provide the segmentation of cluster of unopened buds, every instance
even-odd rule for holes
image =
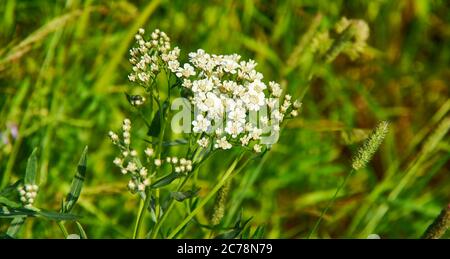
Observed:
[[[111,131],[109,132],[109,136],[113,143],[119,147],[121,151],[121,155],[115,158],[113,162],[116,166],[120,168],[121,173],[125,175],[130,175],[131,179],[128,183],[128,188],[132,193],[145,191],[146,187],[150,186],[152,177],[156,176],[156,171],[165,164],[171,165],[173,173],[187,173],[193,170],[192,161],[185,158],[171,157],[167,157],[164,159],[155,157],[155,152],[152,147],[148,147],[144,150],[145,158],[145,167],[139,158],[138,152],[130,147],[131,141],[130,130],[131,132],[131,121],[128,119],[124,119],[122,127],[122,138],[117,134]]]
[[[20,186],[18,189],[20,195],[20,199],[23,203],[25,205],[32,205],[37,195],[37,192],[39,188],[36,184],[25,184],[24,186]]]

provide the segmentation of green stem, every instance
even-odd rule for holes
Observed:
[[[151,238],[154,239],[157,237],[159,230],[162,225],[162,224],[166,219],[175,205],[175,200],[171,199],[168,206],[166,210],[159,221],[158,221],[153,229],[149,234],[151,234]],[[187,175],[177,188],[176,190],[179,191],[181,190],[190,178],[197,171],[201,164],[205,162],[208,158],[212,156],[215,152],[211,152],[211,153],[196,165],[194,169],[191,173]],[[198,152],[194,152],[192,161],[195,161],[195,157]],[[199,149],[195,150],[199,152]]]
[[[139,233],[145,213],[150,202],[150,190],[148,187],[148,192],[147,190],[146,195],[144,200],[140,199],[140,202],[138,214],[137,216],[133,234],[133,239],[139,238],[138,237]]]
[[[169,215],[175,204],[174,199],[171,199],[168,206],[166,210],[162,216],[160,220],[158,220],[154,228],[151,233],[151,238],[154,239],[157,237],[159,230],[162,225],[162,224],[166,219],[168,215]],[[190,174],[184,178],[183,182],[178,186],[177,191],[180,191],[187,182],[190,177],[193,174]]]
[[[235,159],[231,166],[228,169],[223,176],[210,192],[208,194],[199,204],[181,223],[169,234],[168,238],[171,239],[196,215],[206,204],[217,192],[225,183],[230,177],[234,171],[235,168],[238,163],[241,159],[243,157],[244,153],[243,153],[236,159]],[[246,163],[240,167],[240,169],[245,166]],[[248,159],[247,162],[249,161]]]
[[[67,229],[65,227],[63,222],[62,221],[58,221],[57,223],[59,227],[65,238],[67,238],[69,234],[68,233]]]
[[[324,216],[330,208],[336,199],[338,194],[345,185],[350,177],[350,176],[356,171],[352,169],[349,174],[345,177],[343,182],[338,187],[332,198],[328,203],[326,207],[322,212],[318,220],[314,226],[312,230],[309,234],[307,238],[307,239],[311,238],[316,231],[322,220]]]

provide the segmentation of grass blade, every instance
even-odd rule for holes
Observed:
[[[31,185],[36,184],[37,164],[37,148],[35,148],[32,153],[28,159],[25,176],[24,181],[25,184],[27,185]]]
[[[77,201],[80,195],[84,180],[85,180],[86,171],[87,155],[88,147],[86,146],[82,154],[77,167],[77,170],[73,179],[72,182],[69,194],[66,197],[65,203],[64,203],[61,211],[64,212],[70,212]]]

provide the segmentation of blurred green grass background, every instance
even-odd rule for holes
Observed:
[[[124,117],[135,118],[123,93],[129,90],[127,75],[131,68],[127,60],[134,34],[140,26],[149,31],[159,27],[171,37],[173,45],[182,48],[182,57],[199,48],[219,54],[239,53],[245,58],[254,58],[266,79],[278,81],[295,97],[305,92],[301,116],[288,124],[279,142],[265,158],[250,165],[244,174],[239,175],[233,180],[231,195],[225,211],[227,222],[241,209],[245,218],[252,217],[251,226],[266,226],[265,238],[301,238],[307,236],[336,187],[350,170],[351,156],[358,144],[380,120],[390,120],[391,130],[381,149],[367,168],[352,177],[318,230],[318,237],[365,237],[374,232],[385,238],[418,238],[449,201],[450,187],[449,166],[450,150],[448,131],[450,124],[450,6],[448,0],[422,1],[417,0],[337,1],[288,0],[282,1],[78,1],[30,1],[5,0],[0,3],[0,176],[2,187],[23,176],[27,159],[34,147],[39,147],[41,188],[36,206],[56,211],[68,188],[78,159],[84,146],[89,144],[88,177],[79,202],[73,213],[84,216],[81,221],[90,238],[122,238],[131,236],[134,216],[138,206],[138,200],[126,191],[126,180],[111,163],[116,151],[107,137],[107,131],[118,128]],[[317,32],[331,29],[342,16],[365,20],[370,26],[369,50],[355,61],[341,55],[331,64],[316,64],[307,49],[313,35]],[[28,221],[20,236],[27,238],[44,238],[63,237],[55,223],[36,219]],[[209,184],[227,164],[216,157],[203,168],[200,175],[201,196],[208,192]],[[204,237],[201,227],[192,227],[190,237]],[[206,210],[198,216],[197,221],[205,222],[210,212]],[[1,219],[0,232],[5,231],[10,221]],[[310,70],[317,74],[312,81],[308,80]],[[173,225],[177,225],[181,215],[173,218]]]

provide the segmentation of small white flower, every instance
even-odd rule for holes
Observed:
[[[232,145],[227,141],[225,136],[221,138],[216,140],[215,148],[218,148],[226,150],[227,149],[231,149]]]
[[[150,184],[150,180],[149,179],[145,179],[143,182],[143,183],[145,186],[149,186]]]
[[[113,161],[113,163],[117,166],[121,166],[123,162],[124,161],[120,158],[116,157]]]
[[[174,167],[176,168],[174,169],[176,173],[180,173],[181,172],[181,168],[177,166],[178,167]]]
[[[142,72],[138,74],[138,79],[144,83],[148,82],[150,78],[148,74],[144,72]]]
[[[151,148],[146,148],[144,152],[145,152],[145,153],[148,157],[152,157],[154,154],[154,150]]]
[[[211,124],[211,122],[203,116],[204,115],[198,114],[196,119],[192,123],[193,127],[193,131],[196,133],[202,132],[206,132]]]
[[[154,162],[155,166],[159,167],[159,165],[160,167],[162,163],[161,159],[155,159]]]
[[[251,138],[251,137],[250,135],[246,135],[246,136],[240,138],[240,143],[241,141],[242,146],[244,146],[248,145]]]
[[[214,85],[213,84],[212,80],[208,78],[204,79],[198,80],[193,81],[192,86],[192,91],[195,92],[208,92],[212,90]]]
[[[124,174],[124,175],[128,173],[128,171],[124,168],[125,169],[121,169],[121,173]]]
[[[118,141],[119,140],[119,136],[113,132],[111,131],[109,131],[109,133],[110,139],[114,142]]]
[[[185,165],[187,161],[186,160],[185,158],[180,158],[180,165]]]
[[[137,170],[138,169],[136,164],[133,162],[128,162],[127,167],[126,166],[127,171],[133,172]]]
[[[251,134],[251,138],[255,140],[259,140],[261,138],[262,130],[263,129],[255,128],[257,127],[253,128]]]
[[[248,87],[249,87],[249,90],[252,90],[258,93],[260,92],[264,92],[262,91],[268,87],[262,82],[260,81],[255,81],[251,83],[250,83]]]
[[[176,76],[179,77],[189,78],[190,76],[194,76],[195,74],[194,68],[189,64],[187,63],[185,63],[181,69],[181,67],[177,69]]]
[[[188,79],[184,79],[182,85],[183,87],[187,88],[191,88],[193,83],[192,82],[192,81]]]
[[[131,150],[130,153],[131,156],[136,157],[137,155],[137,151],[135,150]]]
[[[140,191],[144,191],[146,186],[142,183],[138,185],[138,190]]]
[[[282,90],[279,84],[275,82],[269,82],[269,86],[270,90],[271,91],[273,96],[276,97],[280,97],[282,93]]]
[[[128,78],[131,82],[135,82],[136,80],[136,76],[134,74],[130,74],[129,76],[128,74]]]
[[[292,110],[290,114],[294,117],[298,116],[298,111],[296,110]]]
[[[128,184],[128,188],[132,191],[134,191],[136,187],[136,185],[131,179]]]
[[[244,129],[242,124],[237,122],[228,122],[225,129],[225,132],[231,135],[232,135],[233,138],[236,138]]]
[[[143,167],[139,170],[139,175],[143,177],[146,177],[148,172],[147,168]]]
[[[262,150],[262,149],[261,145],[257,144],[256,143],[253,147],[253,149],[256,153],[260,153]]]
[[[257,92],[253,90],[249,90],[242,98],[248,109],[252,111],[258,111],[262,105],[263,106],[265,103],[265,97],[263,92]]]
[[[173,165],[174,164],[178,163],[178,158],[177,157],[173,157],[172,160]]]
[[[207,147],[209,143],[209,139],[208,139],[204,137],[202,138],[197,141],[198,145],[204,148],[206,148]]]

